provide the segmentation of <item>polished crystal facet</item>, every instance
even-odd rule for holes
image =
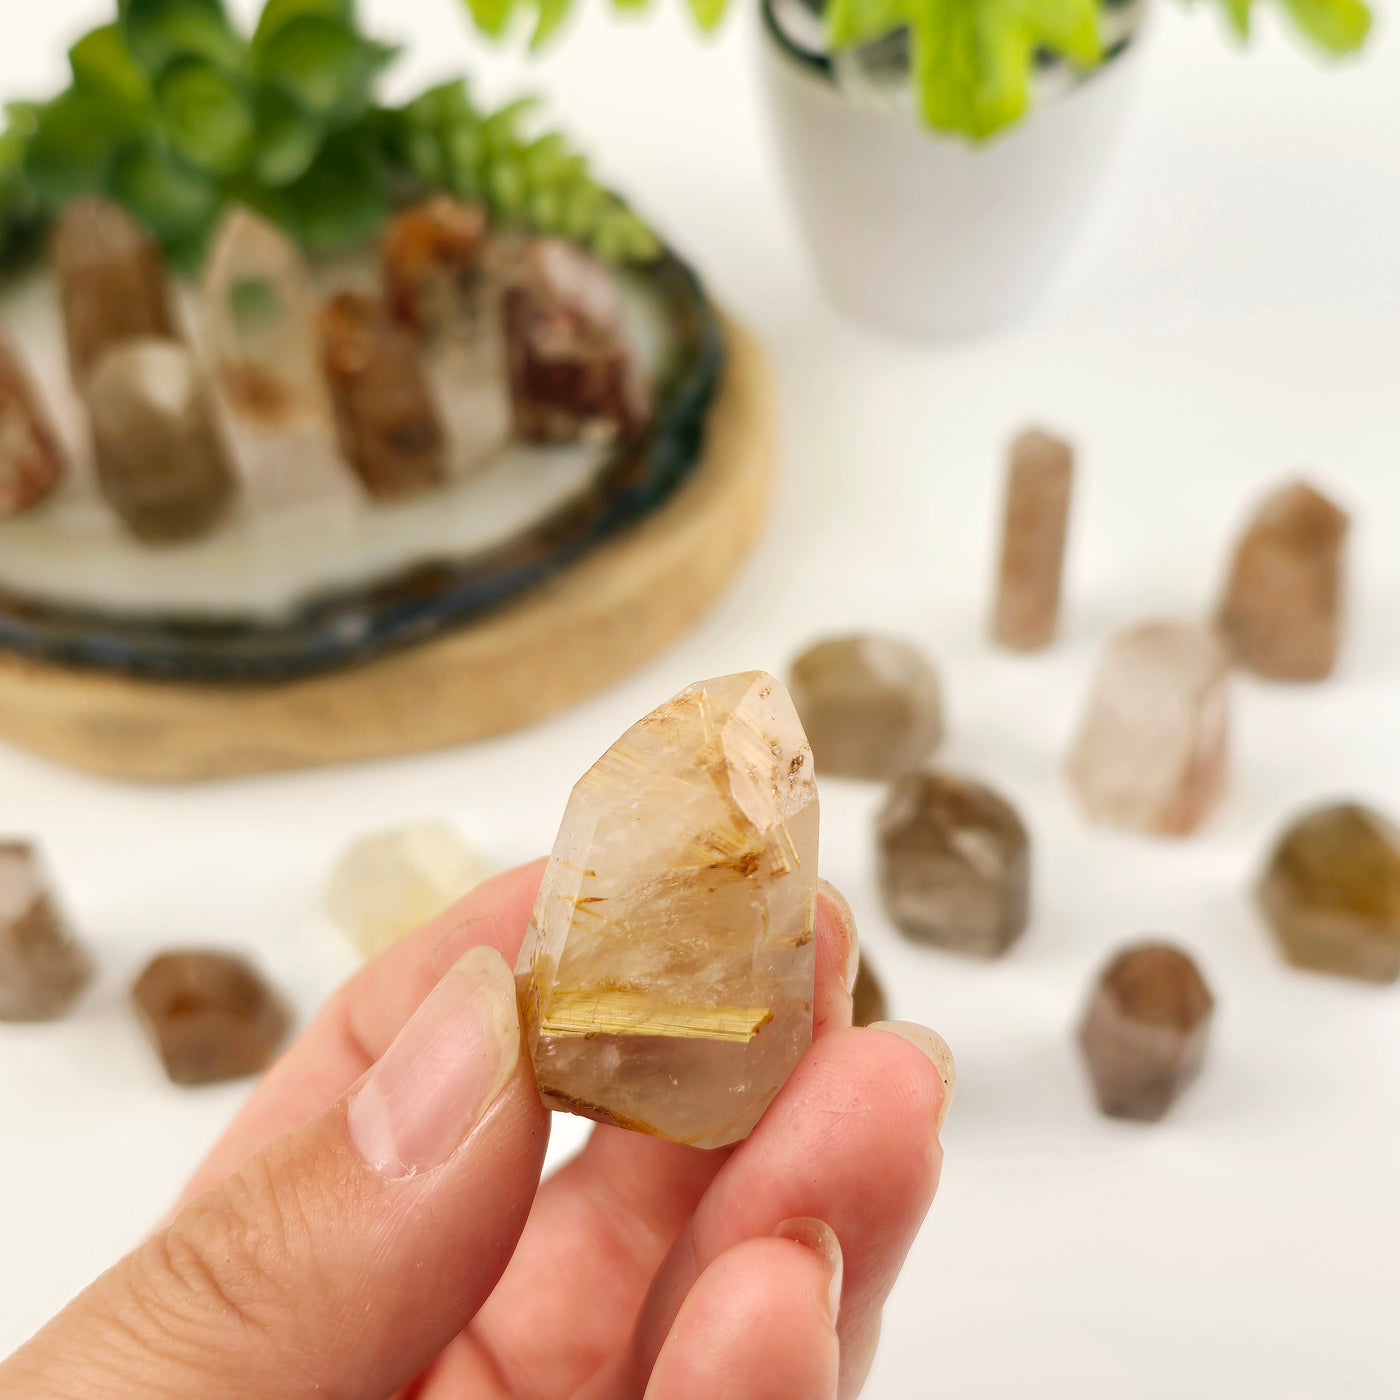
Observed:
[[[649,413],[649,397],[627,344],[620,296],[608,272],[579,246],[559,239],[536,239],[523,252],[504,303],[509,371],[518,437],[533,442],[607,441],[639,432]]]
[[[441,485],[447,477],[447,456],[444,432],[413,334],[393,319],[379,301],[349,291],[336,297],[321,316],[322,355],[331,386],[341,450],[372,496],[385,501],[406,498]]]
[[[1159,1120],[1200,1071],[1214,1001],[1192,959],[1182,951],[1164,943],[1148,943],[1129,948],[1116,956],[1100,976],[1080,1029],[1080,1040],[1100,1109],[1109,1116],[1148,1121]]]
[[[1359,804],[1347,803],[1316,808],[1291,824],[1277,844],[1259,885],[1258,898],[1286,957],[1297,966],[1380,982],[1400,980],[1400,831],[1387,819]]]
[[[1093,694],[1069,764],[1069,776],[1088,815],[1098,822],[1165,834],[1183,834],[1195,829],[1224,791],[1228,732],[1228,654],[1216,634],[1207,628],[1157,621],[1116,636],[1107,647]]]
[[[998,643],[1020,651],[1043,647],[1054,639],[1058,618],[1063,558],[1073,479],[1073,451],[1068,444],[1042,431],[1031,430],[1018,437],[1012,445],[1007,485],[998,589],[992,631]]]
[[[888,1019],[887,1003],[883,987],[863,954],[859,964],[857,977],[852,993],[852,1025],[864,1027]]]
[[[177,542],[203,534],[221,517],[233,493],[233,480],[193,356],[183,345],[171,340],[134,340],[109,351],[96,366],[89,383],[88,398],[99,482],[104,495],[131,531],[147,543]]]
[[[385,237],[382,250],[387,299],[394,317],[418,338],[425,373],[444,431],[449,469],[455,475],[466,475],[489,462],[507,445],[512,429],[512,406],[506,359],[501,279],[489,255],[483,207],[438,195],[397,215]]]
[[[426,821],[361,837],[343,854],[332,874],[326,893],[328,912],[351,937],[366,959],[375,956],[410,932],[431,920],[490,874],[484,861],[444,821]]]
[[[792,664],[791,693],[812,747],[818,774],[878,780],[892,778],[920,765],[944,738],[939,678],[920,653],[905,642],[877,636],[855,636],[826,640],[808,649]]]
[[[98,199],[81,199],[69,205],[59,221],[54,241],[54,258],[60,288],[70,364],[75,383],[82,387],[106,350],[132,339],[164,338],[175,335],[163,257],[156,243],[120,206]]]
[[[1316,680],[1328,676],[1334,667],[1342,626],[1344,549],[1349,528],[1348,515],[1309,485],[1297,481],[1272,494],[1263,505],[1237,547],[1217,621],[1241,665],[1265,677],[1288,680]]]
[[[679,1142],[713,1148],[746,1137],[811,1041],[819,810],[809,748],[786,690],[768,674],[752,672],[695,684],[632,727],[575,786],[548,866],[517,968],[527,1039],[541,1093],[549,1105]]]
[[[910,937],[946,948],[993,957],[1004,952],[1023,932],[1029,913],[1030,849],[1027,831],[1011,804],[981,784],[952,774],[923,772],[906,774],[894,784],[877,821],[882,895],[891,920]]]
[[[287,1032],[288,1014],[275,994],[248,962],[239,956],[205,951],[177,951],[160,955],[147,965],[132,990],[137,1015],[159,1055],[169,1078],[175,1083],[193,1085],[237,1078],[260,1072],[271,1062]]]
[[[37,851],[27,842],[0,841],[0,1021],[36,1021],[53,1019],[63,1014],[91,977],[90,958],[71,933],[48,888]]]
[[[64,469],[63,452],[26,371],[8,340],[0,333],[0,518],[21,513],[40,504],[56,488]]]

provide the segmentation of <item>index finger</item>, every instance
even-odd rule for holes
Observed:
[[[446,972],[473,946],[494,946],[512,967],[516,961],[546,864],[541,859],[488,879],[440,915],[367,964],[342,987],[264,1077],[214,1149],[197,1170],[180,1199],[180,1207],[233,1172],[254,1153],[319,1112],[351,1088],[381,1055]]]

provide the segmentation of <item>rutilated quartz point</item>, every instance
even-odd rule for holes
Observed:
[[[97,474],[102,493],[135,536],[150,544],[179,542],[206,533],[223,513],[233,490],[233,481],[193,356],[187,348],[173,340],[133,340],[110,350],[98,364],[89,382],[87,398],[94,441]]]
[[[942,742],[944,729],[939,679],[917,648],[896,639],[874,636],[853,636],[829,639],[812,646],[793,662],[790,679],[793,699],[811,744],[817,769],[820,775],[879,780],[892,778],[919,766]]]
[[[1291,823],[1278,842],[1258,886],[1258,899],[1287,959],[1299,967],[1380,982],[1400,980],[1400,831],[1386,818],[1358,803],[1345,803],[1317,808]]]
[[[487,877],[489,868],[446,821],[432,820],[370,834],[354,842],[336,864],[327,887],[326,903],[333,920],[350,935],[365,958],[372,958],[443,911]]]
[[[1151,622],[1115,636],[1106,649],[1090,704],[1069,762],[1069,776],[1088,815],[1100,823],[1177,836],[1192,831],[1217,802],[1224,790],[1228,734],[1228,653],[1213,630],[1181,623]]]
[[[1276,491],[1264,503],[1238,545],[1216,620],[1240,664],[1261,676],[1281,680],[1320,680],[1331,674],[1334,666],[1342,630],[1344,555],[1349,526],[1349,515],[1301,480]]]
[[[980,783],[948,773],[920,772],[907,774],[895,782],[877,819],[880,883],[885,906],[892,921],[909,937],[949,949],[992,957],[1002,955],[1022,933],[1029,918],[1030,846],[1027,831],[1011,804]]]
[[[85,198],[70,204],[59,221],[53,244],[72,378],[81,389],[106,350],[129,340],[174,337],[175,329],[171,313],[164,258],[156,242],[119,206],[101,199]]]
[[[0,333],[0,518],[19,514],[40,505],[58,485],[64,470],[64,455],[33,385],[8,339]]]
[[[341,450],[372,496],[382,501],[402,500],[444,484],[447,472],[445,437],[414,338],[377,300],[352,292],[341,293],[323,311],[320,323],[323,361],[330,383]]]
[[[809,747],[788,694],[772,676],[750,671],[693,685],[633,726],[573,788],[516,969],[527,1041],[542,1096],[550,1106],[682,1143],[714,1148],[746,1137],[812,1040],[819,809]]]
[[[650,415],[650,396],[627,343],[621,298],[607,270],[580,246],[555,237],[532,239],[519,256],[516,272],[504,301],[508,362],[517,436],[528,442],[565,443],[579,440],[602,443],[638,435]]]
[[[0,1021],[42,1021],[60,1017],[91,978],[92,964],[86,952],[74,938],[47,885],[40,858],[32,845],[21,841],[0,841]]]
[[[1073,481],[1073,451],[1069,444],[1040,430],[1028,430],[1012,443],[1007,483],[999,582],[993,624],[993,636],[1000,645],[1019,650],[1034,650],[1052,642],[1057,628],[1064,551]]]
[[[271,1062],[286,1034],[290,1017],[281,1002],[254,968],[242,957],[218,952],[197,950],[166,952],[148,963],[131,992],[137,1015],[172,1082],[189,1086],[258,1074]]]
[[[448,459],[453,474],[466,475],[489,462],[503,450],[511,436],[513,415],[505,345],[502,280],[493,266],[483,206],[439,194],[401,212],[392,222],[381,246],[387,302],[394,317],[418,339],[425,374],[445,433]]]
[[[1164,943],[1146,943],[1123,950],[1102,972],[1080,1028],[1080,1042],[1101,1111],[1108,1116],[1145,1121],[1158,1121],[1197,1076],[1203,1060],[1214,1000],[1193,960],[1181,950]]]

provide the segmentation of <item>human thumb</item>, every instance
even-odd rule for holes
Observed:
[[[499,1279],[527,1218],[542,1167],[549,1126],[520,1044],[513,978],[498,951],[481,946],[466,954],[438,984],[383,1055],[353,1090],[324,1113],[265,1148],[101,1278],[0,1369],[0,1396],[76,1396],[96,1400],[200,1396],[202,1400],[290,1400],[331,1394],[346,1400],[382,1400],[413,1380],[472,1317]]]

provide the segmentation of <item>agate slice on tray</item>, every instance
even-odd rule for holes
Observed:
[[[492,233],[470,208],[440,197],[403,212],[364,255],[311,267],[282,235],[245,210],[231,211],[213,244],[198,286],[164,278],[149,244],[123,215],[85,201],[59,227],[60,262],[0,291],[0,317],[14,350],[0,403],[23,447],[0,512],[0,649],[39,660],[146,677],[212,681],[289,679],[356,662],[455,628],[551,577],[663,503],[696,465],[724,354],[718,320],[694,274],[672,254],[618,272],[562,241]],[[135,414],[158,451],[131,454],[110,433]],[[198,436],[202,471],[190,476],[180,442]],[[103,294],[77,295],[96,279]]]

